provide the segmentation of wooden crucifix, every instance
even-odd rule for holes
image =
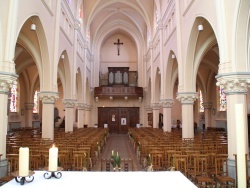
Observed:
[[[123,45],[123,43],[120,43],[120,39],[118,39],[117,42],[114,43],[114,45],[117,45],[118,54],[117,54],[119,57],[120,53],[120,45]]]

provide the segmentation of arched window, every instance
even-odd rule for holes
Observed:
[[[79,8],[79,13],[78,17],[80,22],[81,22],[82,25],[83,21],[83,9],[82,2]]]
[[[34,96],[34,102],[33,113],[38,113],[38,108],[39,110],[38,106],[39,104],[38,101],[39,103],[37,92],[37,91],[36,89]]]
[[[202,92],[203,91],[199,90],[199,112],[204,112],[203,98]]]
[[[18,91],[17,90],[17,85],[13,85],[10,91],[10,112],[17,112],[17,95]]]
[[[224,90],[220,87],[219,88],[219,95],[220,109],[219,107],[220,111],[226,111],[227,107],[226,95]]]

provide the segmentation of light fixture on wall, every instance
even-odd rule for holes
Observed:
[[[33,23],[32,22],[30,29],[33,31],[37,30],[36,29],[36,25]]]
[[[142,102],[142,97],[139,97],[139,102]]]
[[[99,98],[97,97],[95,97],[95,101],[98,102],[99,100]]]
[[[110,97],[110,101],[113,101],[113,97],[111,95]]]
[[[198,26],[198,31],[203,31],[203,26],[204,25],[200,24]]]
[[[173,58],[171,59],[175,59],[175,55],[173,53],[171,57]]]
[[[124,98],[125,102],[129,101],[128,100],[128,97],[126,95]]]

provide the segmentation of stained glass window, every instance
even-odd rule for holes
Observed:
[[[17,112],[17,86],[15,85],[13,85],[10,92],[10,112]]]
[[[38,100],[37,91],[36,89],[34,96],[34,102],[33,113],[38,113]]]
[[[226,95],[224,91],[220,86],[219,88],[219,97],[220,107],[220,111],[226,111],[227,107],[226,100]]]
[[[82,25],[83,17],[83,11],[82,2],[79,9],[79,16],[78,14],[79,18],[79,19]]]
[[[199,110],[200,112],[204,112],[203,98],[203,96],[201,90],[199,90]]]

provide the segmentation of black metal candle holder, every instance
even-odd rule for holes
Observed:
[[[62,177],[62,173],[59,171],[62,171],[64,169],[60,167],[57,168],[57,171],[49,171],[47,167],[45,168],[44,168],[47,172],[44,173],[44,177],[45,179],[49,179],[53,177],[57,179],[60,179]]]
[[[16,182],[21,183],[19,184],[24,185],[25,182],[29,183],[33,181],[34,180],[34,176],[32,176],[36,173],[33,171],[29,171],[29,174],[26,176],[21,176],[19,175],[19,171],[16,171],[12,173],[13,177],[14,175],[15,177]]]

